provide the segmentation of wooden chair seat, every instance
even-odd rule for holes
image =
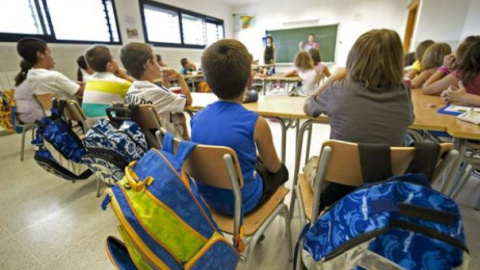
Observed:
[[[277,189],[277,190],[271,197],[268,201],[264,203],[261,207],[248,214],[244,216],[244,220],[245,236],[249,236],[254,234],[261,226],[268,217],[279,204],[283,203],[283,200],[290,190],[282,186]],[[216,212],[209,207],[210,211],[212,212],[212,216],[221,231],[231,234],[233,234],[233,221],[234,221],[233,217],[229,216]]]

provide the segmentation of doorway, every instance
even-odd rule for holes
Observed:
[[[420,0],[414,0],[407,6],[408,12],[407,22],[406,26],[404,38],[404,52],[405,54],[409,52],[415,24],[417,18],[417,14],[420,2]]]

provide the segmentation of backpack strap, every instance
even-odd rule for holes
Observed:
[[[384,180],[390,178],[393,174],[391,163],[391,157],[390,146],[384,144],[380,144],[358,143],[360,162],[363,180],[365,182],[375,182]]]
[[[437,163],[441,148],[439,144],[435,143],[414,142],[415,151],[414,156],[407,169],[405,173],[422,173],[431,181]]]
[[[180,163],[181,164],[183,163],[191,152],[196,146],[197,144],[193,142],[189,141],[186,141],[182,140],[179,145],[175,154],[174,151],[174,137],[172,133],[166,132],[164,135],[163,143],[163,147],[162,150],[169,153],[174,154]]]

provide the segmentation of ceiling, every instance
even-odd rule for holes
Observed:
[[[217,0],[232,6],[238,6],[250,4],[262,1],[263,0]]]

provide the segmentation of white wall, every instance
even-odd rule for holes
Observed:
[[[466,20],[467,14],[469,10],[470,0],[422,0],[420,9],[417,17],[416,28],[413,40],[414,47],[411,50],[413,51],[417,44],[426,39],[431,39],[437,42],[445,42],[450,44],[454,48],[462,37],[462,33],[464,26],[468,23],[470,29],[476,28],[477,35],[479,31],[478,28],[478,19],[479,13],[472,14],[471,18],[475,17],[476,24],[471,24],[472,22]],[[478,2],[478,0],[474,0],[473,1]]]
[[[244,30],[236,29],[235,36],[244,43],[254,56],[255,59],[262,59],[263,49],[262,39],[266,30],[270,30],[334,24],[339,23],[335,61],[336,66],[344,66],[349,50],[359,35],[371,29],[378,28],[387,28],[397,31],[403,39],[407,15],[407,2],[395,0],[303,0],[299,1],[280,0],[273,2],[266,1],[233,8],[235,14],[247,14],[256,16],[250,28]],[[318,23],[293,23],[306,20],[318,20]]]
[[[480,35],[480,0],[471,0],[470,3],[465,20],[465,22],[463,26],[463,30],[461,34],[460,39],[462,39],[470,35]]]
[[[144,42],[142,25],[138,0],[117,0],[115,1],[121,37],[124,44],[130,41]],[[231,38],[233,35],[233,23],[231,7],[227,5],[214,0],[190,1],[192,0],[169,0],[160,2],[224,20],[225,36]],[[76,62],[76,58],[86,50],[90,45],[54,44],[50,44],[56,63],[55,69],[63,73],[69,77],[75,80],[77,67]],[[180,59],[185,56],[191,61],[195,63],[199,63],[203,49],[184,49],[157,47],[153,51],[162,55],[164,62],[177,69],[180,69]],[[15,71],[19,69],[19,64],[20,58],[16,51],[16,43],[0,42],[0,72],[9,71]],[[128,39],[126,33],[126,28],[138,28],[139,39]],[[111,46],[112,53],[118,57],[118,52],[121,46]]]

